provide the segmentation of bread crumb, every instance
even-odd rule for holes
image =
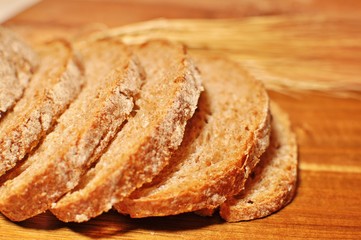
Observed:
[[[75,221],[78,222],[83,222],[88,220],[88,217],[84,214],[77,214],[75,217]]]
[[[223,202],[227,199],[225,197],[218,194],[214,194],[213,196],[212,194],[211,200],[213,203],[217,203],[218,204]]]

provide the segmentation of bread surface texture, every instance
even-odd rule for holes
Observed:
[[[82,68],[79,64],[69,43],[59,40],[42,45],[38,50],[40,58],[40,64],[39,68],[33,76],[32,80],[26,89],[23,96],[18,102],[12,111],[8,112],[0,122],[0,176],[12,168],[30,152],[34,149],[45,135],[52,129],[60,115],[67,109],[69,105],[78,95],[83,85],[83,77]]]
[[[273,119],[270,144],[267,150],[262,156],[260,162],[255,169],[248,180],[245,189],[239,194],[227,200],[220,208],[220,214],[222,218],[229,222],[235,222],[245,220],[250,220],[267,216],[277,211],[289,203],[292,199],[295,193],[297,180],[297,149],[296,138],[291,129],[290,122],[286,113],[276,104],[272,102],[271,107],[271,111]]]
[[[116,38],[90,39],[77,42],[73,45],[63,40],[55,40],[41,45],[34,51],[7,29],[0,27],[0,212],[13,221],[22,221],[49,210],[60,220],[66,222],[83,222],[98,216],[112,208],[133,218],[174,215],[187,212],[194,212],[200,215],[211,216],[217,210],[222,218],[229,223],[265,217],[281,209],[292,201],[296,191],[297,179],[297,142],[287,115],[276,103],[270,101],[263,84],[256,80],[240,65],[230,60],[216,55],[197,53],[189,54],[183,44],[161,40],[151,40],[141,45],[126,45]]]
[[[16,221],[24,220],[45,211],[64,194],[76,186],[80,178],[84,173],[102,153],[134,108],[134,96],[138,94],[143,80],[138,64],[133,55],[123,43],[111,40],[100,40],[89,44],[79,49],[84,63],[86,85],[75,101],[70,105],[68,110],[61,116],[55,129],[46,136],[42,144],[27,160],[27,167],[15,177],[5,182],[0,188],[0,211],[10,219]]]
[[[22,96],[25,89],[28,85],[31,78],[38,65],[38,57],[34,50],[15,34],[10,30],[0,26],[0,121],[7,111],[11,109]]]
[[[182,144],[170,160],[170,164],[150,183],[137,190],[123,201],[115,205],[116,209],[122,213],[128,214],[132,217],[162,216],[194,211],[208,207],[212,208],[223,203],[227,198],[241,191],[243,185],[249,174],[258,161],[259,157],[268,146],[270,129],[269,104],[268,96],[262,84],[252,78],[237,64],[227,60],[215,57],[196,56],[196,63],[200,70],[205,90],[201,95],[198,108],[195,114],[188,124]],[[232,187],[233,185],[242,186],[241,189]]]
[[[161,41],[152,41],[139,46],[134,46],[134,50],[146,74],[146,80],[136,103],[136,113],[124,126],[93,169],[86,174],[77,188],[58,201],[51,210],[60,220],[80,222],[87,220],[109,210],[116,203],[144,184],[151,181],[168,163],[172,153],[179,147],[183,138],[186,122],[194,114],[202,87],[200,77],[195,67],[189,58],[183,45]]]

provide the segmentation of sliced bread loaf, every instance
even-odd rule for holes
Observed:
[[[74,55],[71,47],[68,42],[60,41],[55,41],[46,44],[39,49],[39,53],[41,58],[40,66],[26,90],[24,95],[11,112],[7,113],[0,123],[0,176],[10,169],[14,167],[18,161],[23,159],[27,153],[31,151],[54,125],[57,119],[67,108],[70,103],[76,98],[80,91],[83,84],[82,69]]]
[[[220,214],[226,221],[233,222],[264,217],[280,209],[289,203],[294,195],[296,187],[297,173],[297,148],[295,135],[292,133],[287,115],[276,104],[271,103],[271,111],[273,118],[270,145],[267,150],[262,156],[260,162],[247,180],[245,189],[239,194],[227,200],[220,208]]]
[[[12,108],[18,99],[20,99],[23,94],[24,90],[27,86],[32,75],[37,67],[38,61],[37,54],[24,42],[12,32],[5,28],[0,26],[0,119],[4,116],[7,111]]]
[[[125,45],[113,40],[101,40],[85,45],[80,51],[84,59],[86,86],[69,108],[60,118],[58,124],[52,132],[46,136],[42,144],[27,160],[28,167],[16,177],[5,182],[0,189],[0,211],[11,220],[20,221],[45,211],[64,194],[75,187],[83,174],[99,156],[107,146],[134,108],[134,96],[138,94],[142,82],[141,71],[132,54]]]
[[[181,146],[172,157],[168,166],[156,177],[154,181],[133,192],[129,197],[114,206],[119,212],[128,214],[132,217],[162,216],[183,213],[220,205],[229,197],[239,192],[242,188],[249,174],[258,161],[259,157],[268,146],[270,129],[269,104],[268,96],[262,84],[247,75],[239,65],[225,59],[206,57],[197,57],[197,64],[201,72],[205,91],[200,98],[198,110],[190,121],[187,127],[184,139]],[[234,188],[235,184],[241,188]]]
[[[147,80],[140,93],[140,97],[137,103],[137,111],[134,117],[128,121],[93,169],[88,172],[74,191],[69,193],[56,203],[51,210],[60,220],[82,222],[109,210],[113,204],[121,200],[143,184],[151,181],[154,176],[159,173],[164,166],[168,164],[171,154],[178,148],[182,141],[186,122],[193,114],[196,108],[199,96],[202,89],[201,82],[197,71],[188,57],[184,48],[181,44],[170,43],[161,41],[154,41],[134,48],[136,53],[145,69],[147,76]]]

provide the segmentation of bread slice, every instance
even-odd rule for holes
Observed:
[[[46,210],[65,193],[76,186],[80,178],[92,163],[97,159],[120,128],[123,123],[131,113],[134,106],[134,96],[138,93],[142,83],[141,73],[136,60],[127,47],[119,42],[111,40],[101,40],[87,45],[81,50],[85,66],[85,72],[86,86],[69,108],[60,118],[58,124],[52,132],[46,136],[42,144],[27,160],[28,167],[16,177],[5,182],[0,189],[0,211],[13,221],[19,221],[29,218]]]
[[[119,212],[128,214],[132,217],[138,218],[142,217],[171,215],[193,211],[222,204],[229,197],[241,190],[231,187],[235,185],[242,187],[250,172],[256,164],[260,155],[264,152],[268,145],[270,129],[269,104],[268,96],[262,84],[247,75],[239,65],[225,59],[208,57],[198,57],[196,62],[201,72],[205,92],[200,96],[199,109],[189,123],[181,146],[173,156],[169,164],[155,179],[151,184],[146,185],[132,193],[130,197],[114,206]]]
[[[220,214],[223,219],[230,222],[234,222],[264,217],[272,213],[277,211],[289,203],[292,199],[295,193],[297,178],[297,146],[295,136],[291,130],[287,114],[282,111],[276,104],[271,103],[271,111],[273,118],[270,145],[264,155],[262,155],[261,160],[248,180],[245,189],[238,195],[227,200],[220,208]]]
[[[39,142],[52,128],[59,116],[66,110],[69,105],[78,95],[83,85],[82,68],[79,64],[69,43],[60,40],[45,44],[39,50],[41,60],[39,69],[34,75],[23,96],[19,101],[11,112],[7,113],[0,123],[0,176],[10,169],[14,167],[18,161],[22,160]]]
[[[19,100],[23,94],[24,90],[27,86],[31,77],[36,69],[38,62],[38,55],[24,42],[11,31],[5,28],[0,26],[0,119],[4,116],[7,111],[13,107],[17,100]]]
[[[60,220],[82,222],[109,210],[113,204],[121,200],[143,184],[151,181],[154,176],[160,172],[163,167],[167,165],[172,152],[178,148],[182,141],[186,123],[195,111],[200,93],[202,89],[200,78],[194,66],[187,56],[185,49],[181,44],[171,43],[160,41],[153,41],[135,48],[141,63],[144,67],[147,75],[147,80],[140,94],[140,98],[137,102],[137,113],[122,129],[94,168],[86,174],[79,187],[61,199],[51,210]]]

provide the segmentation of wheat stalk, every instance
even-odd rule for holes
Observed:
[[[152,39],[165,39],[182,42],[188,46],[191,52],[204,52],[212,54],[221,54],[227,56],[244,65],[253,76],[264,82],[266,88],[280,92],[299,91],[314,91],[330,93],[335,95],[360,98],[361,88],[361,20],[344,17],[339,18],[299,16],[292,17],[259,17],[239,19],[221,19],[217,20],[201,19],[182,19],[172,20],[160,19],[123,26],[94,33],[79,43],[92,40],[111,37],[121,38],[124,42],[132,44],[142,43]]]

